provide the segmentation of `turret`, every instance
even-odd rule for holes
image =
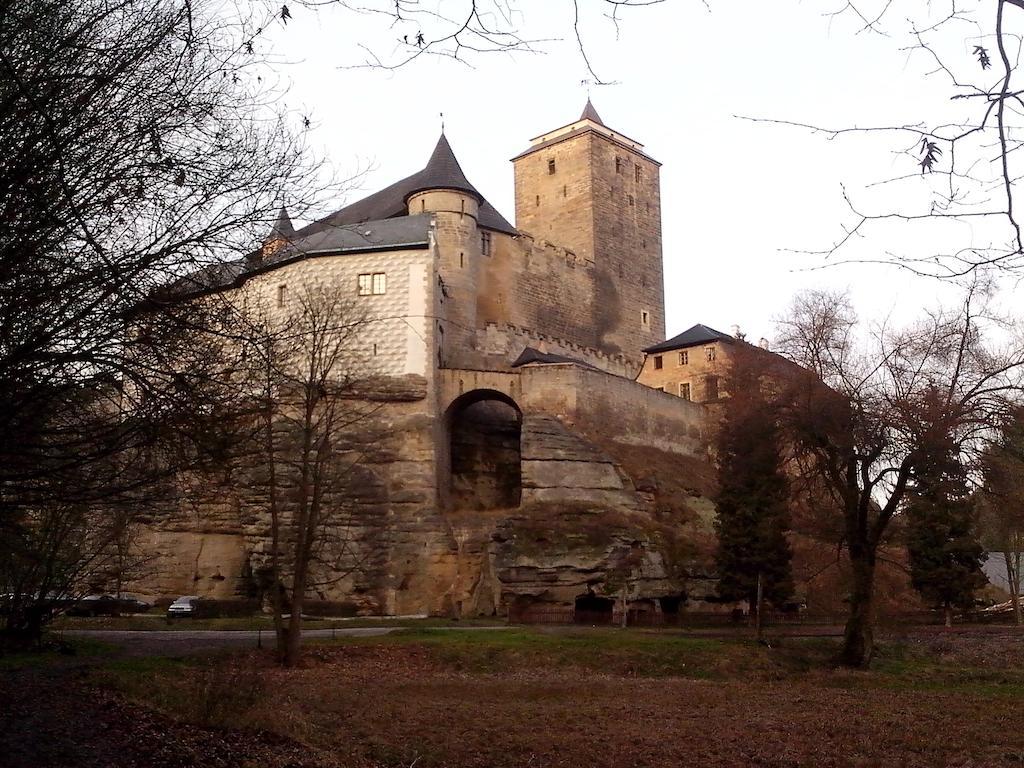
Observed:
[[[465,176],[444,134],[442,134],[425,168],[416,176],[410,191],[405,194],[409,215],[430,213],[434,215],[436,244],[439,255],[438,269],[443,288],[441,312],[444,336],[448,349],[441,354],[449,364],[455,362],[446,354],[448,350],[472,349],[475,345],[477,296],[480,268],[481,248],[477,220],[482,197]]]
[[[290,242],[295,233],[294,227],[285,206],[282,205],[275,221],[270,231],[264,239],[260,253],[261,259],[265,260],[277,252]]]

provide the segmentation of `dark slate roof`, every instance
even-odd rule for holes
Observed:
[[[595,366],[587,362],[559,354],[542,352],[532,347],[525,347],[523,351],[511,365],[513,368],[531,364],[548,364],[569,363],[596,370],[598,370]]]
[[[442,133],[435,148],[430,157],[426,166],[416,177],[416,184],[406,193],[407,197],[419,191],[430,189],[454,189],[471,193],[481,201],[483,197],[467,179],[458,162],[444,133]]]
[[[722,340],[735,341],[734,337],[701,324],[697,324],[677,336],[642,350],[646,353],[654,353],[675,350]]]
[[[425,167],[418,172],[296,231],[284,207],[280,211],[267,241],[280,238],[288,241],[287,245],[262,262],[250,257],[212,265],[198,270],[170,285],[169,292],[177,294],[203,293],[241,284],[250,275],[289,261],[318,254],[428,247],[431,214],[408,215],[406,202],[409,196],[423,190],[440,188],[461,190],[473,195],[480,201],[478,224],[482,227],[515,235],[517,231],[473,186],[465,176],[446,137],[442,134]]]
[[[268,241],[279,239],[290,239],[295,233],[295,229],[284,205],[279,210],[277,218],[270,231],[266,239]]]
[[[249,276],[286,263],[317,255],[353,253],[370,251],[421,248],[428,248],[431,215],[427,213],[388,219],[327,227],[305,236],[301,232],[293,235],[288,244],[261,262],[244,258],[205,267],[177,281],[170,292],[188,294],[203,293],[242,284]]]
[[[585,107],[579,119],[584,120],[588,119],[603,126],[604,124],[592,103],[589,97],[588,98]]]
[[[407,214],[406,200],[417,191],[439,188],[457,189],[474,195],[480,202],[478,222],[481,227],[517,235],[517,230],[485,199],[466,178],[444,134],[442,134],[426,166],[420,171],[358,201],[300,230],[298,234],[304,236],[323,229],[370,220],[377,220],[403,216]]]

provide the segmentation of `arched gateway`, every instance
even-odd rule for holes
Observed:
[[[522,420],[522,410],[508,394],[492,389],[474,389],[457,397],[447,409],[444,420],[448,453],[449,480],[446,495],[446,506],[450,509],[477,510],[513,508],[519,506],[521,495],[521,456],[520,447]]]

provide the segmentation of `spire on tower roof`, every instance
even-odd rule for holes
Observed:
[[[286,208],[283,204],[279,210],[276,220],[266,238],[264,242],[282,239],[287,240],[294,236],[295,230]]]
[[[479,199],[483,199],[481,195],[467,179],[458,162],[443,131],[431,155],[425,168],[417,174],[412,188],[406,194],[406,200],[414,193],[428,189],[454,189],[470,193]]]
[[[587,102],[580,118],[580,120],[589,120],[603,126],[604,124],[588,96]]]

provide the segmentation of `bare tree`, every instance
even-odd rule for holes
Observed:
[[[589,84],[597,86],[615,84],[599,75],[591,45],[587,43],[589,26],[598,23],[608,24],[619,34],[626,15],[629,11],[660,4],[666,0],[600,0],[596,3],[577,0],[559,0],[557,5],[566,24],[545,29],[537,35],[527,30],[529,13],[527,4],[510,0],[463,0],[458,3],[414,0],[296,0],[296,5],[314,8],[337,6],[381,21],[380,38],[389,42],[364,43],[359,46],[363,59],[346,67],[397,70],[425,58],[440,58],[471,66],[482,55],[498,53],[506,54],[543,52],[547,47],[568,38],[577,49]],[[291,18],[291,11],[286,4],[280,10],[282,19]]]
[[[997,422],[1024,385],[1024,349],[1013,346],[996,350],[982,335],[992,329],[986,322],[979,293],[970,290],[958,312],[938,311],[906,329],[881,327],[863,336],[844,296],[821,292],[800,294],[780,326],[780,350],[808,370],[806,375],[792,378],[783,415],[784,425],[804,472],[820,478],[827,502],[840,510],[843,520],[843,544],[852,568],[852,590],[841,660],[847,666],[864,667],[870,663],[874,648],[874,579],[879,550],[890,531],[893,518],[902,512],[908,491],[926,457],[949,445],[963,456],[977,455]]]
[[[224,17],[224,7],[201,0],[81,0],[13,0],[0,15],[0,195],[4,224],[0,233],[0,523],[6,592],[39,600],[70,589],[115,545],[110,537],[127,525],[104,523],[147,510],[176,463],[194,461],[201,455],[183,444],[207,433],[197,394],[215,392],[216,350],[182,351],[201,336],[187,332],[206,320],[160,300],[155,290],[185,274],[241,255],[267,226],[285,189],[297,206],[312,198],[316,169],[304,161],[300,125],[293,130],[274,93],[260,85],[263,64],[245,48],[251,20]],[[142,305],[148,313],[144,324],[135,320]],[[159,348],[164,342],[175,348],[173,356]],[[189,357],[203,364],[180,366]]]
[[[247,465],[269,520],[269,548],[264,574],[269,584],[280,659],[287,667],[297,664],[300,651],[302,612],[305,596],[347,576],[361,562],[352,535],[353,499],[361,483],[362,451],[381,436],[371,420],[378,407],[362,398],[374,371],[359,335],[368,321],[358,315],[350,300],[326,288],[308,286],[284,308],[271,310],[257,302],[241,311],[251,329],[244,343],[248,350],[242,397],[251,404],[245,409],[253,416],[249,451],[239,459]]]
[[[924,3],[896,0],[838,0],[829,13],[833,24],[852,23],[855,33],[885,36],[907,55],[910,66],[918,66],[924,78],[941,80],[949,96],[913,123],[851,126],[804,123],[773,119],[767,121],[799,127],[831,140],[884,140],[886,154],[896,154],[896,174],[855,190],[844,186],[843,193],[850,212],[836,240],[818,252],[836,262],[865,260],[854,250],[858,241],[890,234],[892,224],[900,224],[901,244],[890,243],[878,249],[883,259],[924,275],[955,279],[981,267],[1018,272],[1024,267],[1024,243],[1017,188],[1023,169],[1020,150],[1024,144],[1024,103],[1017,77],[1024,23],[1023,0],[995,0]]]

